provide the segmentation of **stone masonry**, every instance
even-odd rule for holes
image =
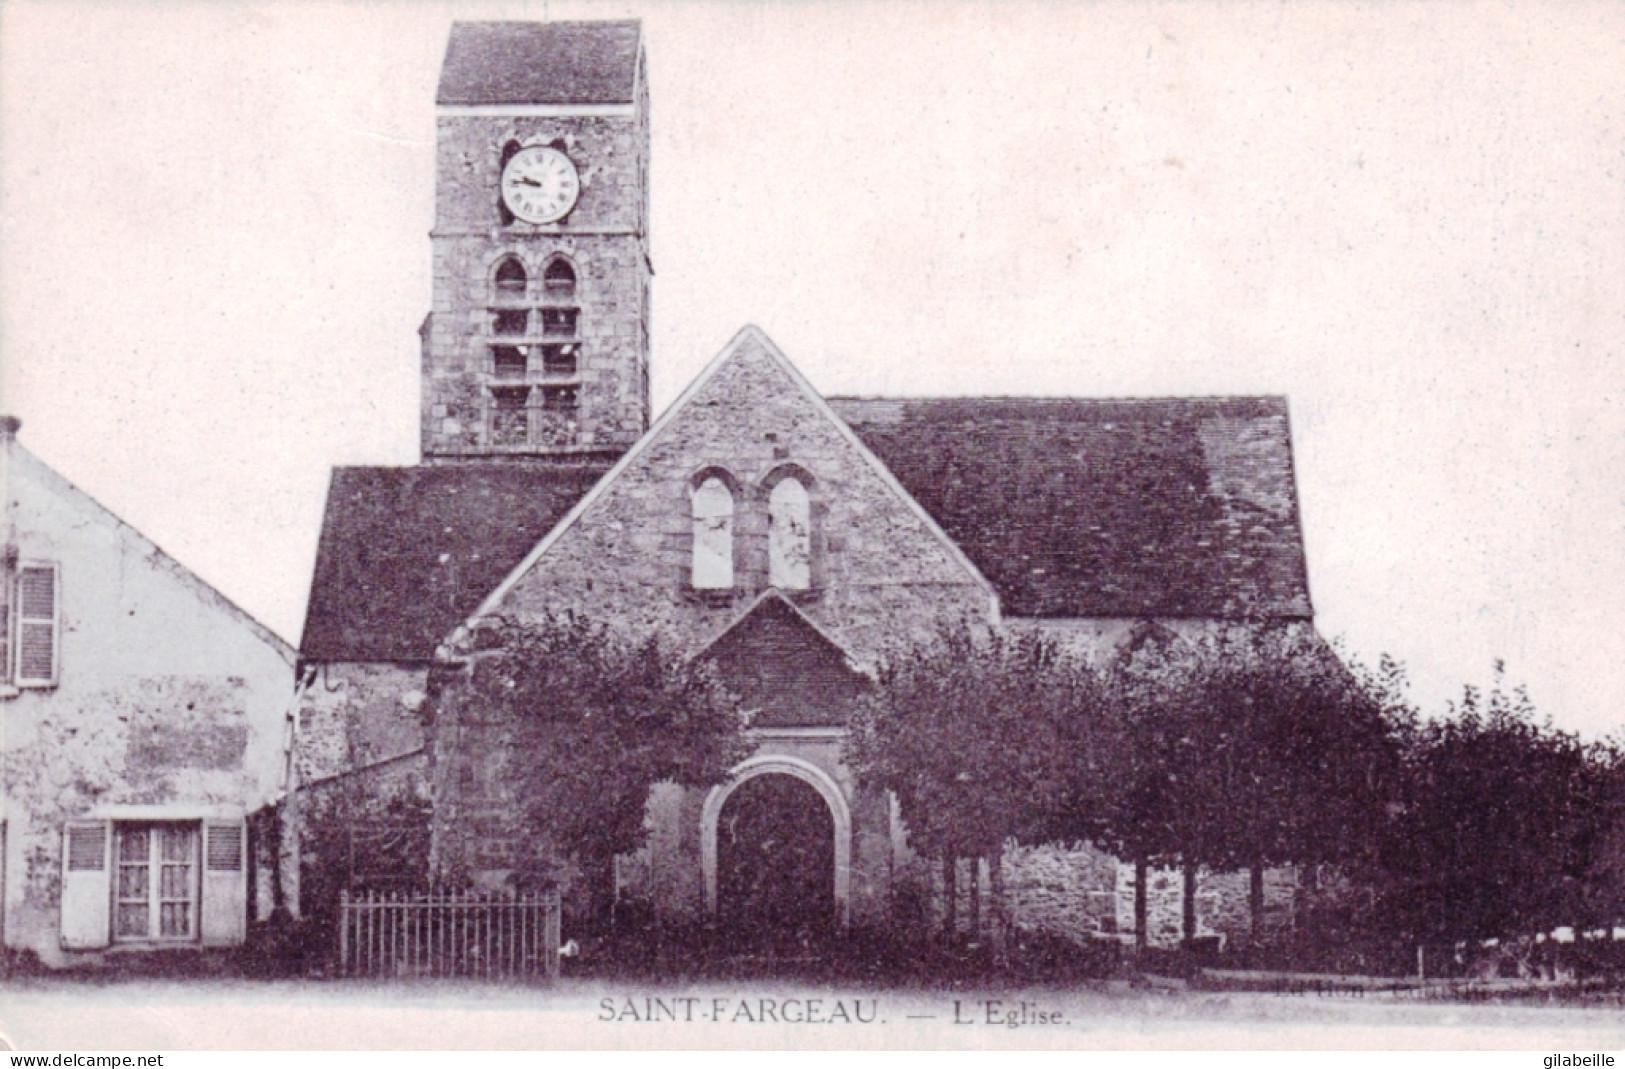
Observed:
[[[648,109],[641,77],[637,102],[627,115],[502,116],[442,113],[438,121],[437,200],[433,247],[433,306],[425,326],[423,351],[422,448],[426,459],[624,449],[636,441],[648,424],[648,327],[651,270],[647,233]],[[578,392],[574,429],[567,439],[506,444],[491,440],[492,345],[498,341],[534,347],[543,341],[538,309],[547,299],[541,278],[547,262],[564,256],[576,274],[577,353],[575,374],[546,373],[534,365],[523,380],[534,386],[532,406],[544,387],[574,386]],[[556,143],[575,162],[581,182],[577,206],[559,222],[534,225],[501,217],[499,189],[504,146]],[[511,302],[497,294],[494,271],[510,255],[523,264],[529,283],[521,299]],[[529,310],[529,327],[519,338],[496,336],[493,324],[496,305]]]
[[[777,469],[793,467],[807,486],[812,502],[812,589],[794,596],[799,608],[861,664],[874,664],[893,643],[927,641],[941,626],[990,621],[994,599],[984,584],[856,446],[760,333],[748,328],[730,345],[720,365],[648,440],[581,515],[510,589],[498,611],[514,615],[570,611],[616,623],[634,634],[659,633],[695,653],[716,637],[767,586],[766,480]],[[689,493],[696,474],[721,470],[735,484],[735,587],[721,594],[689,587],[692,529]]]

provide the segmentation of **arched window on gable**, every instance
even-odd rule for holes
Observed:
[[[691,491],[691,504],[693,527],[691,585],[698,590],[731,589],[734,585],[733,538],[734,496],[728,485],[718,475],[709,475]]]
[[[769,493],[769,584],[784,590],[807,590],[811,585],[811,523],[809,494],[801,479],[787,475],[776,482]]]

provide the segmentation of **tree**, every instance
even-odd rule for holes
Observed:
[[[895,793],[914,849],[943,864],[948,902],[948,928],[953,929],[956,861],[963,858],[990,859],[997,909],[1003,911],[999,858],[1006,840],[1044,838],[1054,827],[1062,805],[1079,801],[1069,757],[1084,747],[1076,740],[1097,735],[1105,711],[1098,685],[1088,666],[1060,651],[1053,641],[1032,633],[1012,634],[943,630],[930,644],[907,653],[882,669],[877,686],[857,705],[844,757],[864,781]],[[981,918],[972,915],[973,931]]]
[[[1507,688],[1503,664],[1496,662],[1493,685],[1487,693],[1469,685],[1447,718],[1416,724],[1408,748],[1406,798],[1387,845],[1386,913],[1396,935],[1423,943],[1444,943],[1542,932],[1556,926],[1616,919],[1594,913],[1607,910],[1607,895],[1596,893],[1609,868],[1609,842],[1618,821],[1619,752],[1605,743],[1587,744],[1538,717],[1523,687]]]
[[[522,622],[499,620],[476,633],[467,684],[454,690],[461,707],[499,718],[511,734],[507,772],[522,828],[539,846],[532,857],[530,877],[556,879],[559,860],[572,857],[586,875],[594,917],[602,920],[611,901],[613,856],[638,849],[645,841],[644,810],[651,787],[664,781],[701,788],[721,782],[747,752],[740,706],[707,665],[678,657],[654,636],[634,642],[603,625],[569,613]]]
[[[1142,896],[1146,863],[1179,863],[1186,873],[1185,937],[1193,936],[1196,868],[1248,869],[1254,934],[1258,935],[1263,902],[1263,871],[1268,864],[1342,861],[1369,849],[1367,830],[1380,822],[1398,779],[1398,753],[1381,706],[1366,695],[1329,647],[1308,630],[1281,626],[1230,627],[1188,639],[1160,630],[1147,630],[1128,646],[1113,668],[1111,690],[1124,712],[1129,740],[1128,786],[1119,795],[1108,838],[1138,864],[1137,896]],[[1143,941],[1144,897],[1136,897],[1137,933]]]

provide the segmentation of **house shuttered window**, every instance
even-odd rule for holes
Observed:
[[[56,564],[47,562],[22,562],[17,569],[9,630],[10,646],[8,653],[12,682],[18,687],[44,687],[56,685],[58,676],[59,646],[59,572]]]
[[[244,943],[247,926],[247,827],[239,816],[204,820],[88,820],[69,823],[64,831],[61,918],[62,946],[74,949],[96,949],[114,944],[158,946],[187,943],[230,947]]]
[[[197,937],[198,875],[198,825],[185,823],[118,824],[116,838],[117,874],[113,937],[119,941],[188,941]]]
[[[78,949],[104,947],[109,943],[110,870],[109,847],[111,838],[109,825],[102,821],[69,824],[64,830],[62,891],[60,896],[62,946]]]
[[[202,876],[201,928],[200,937],[204,945],[225,946],[241,944],[247,936],[247,881],[246,826],[241,822],[219,823],[210,820],[204,824],[204,862]]]

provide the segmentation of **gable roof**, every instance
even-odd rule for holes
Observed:
[[[100,517],[120,530],[183,585],[206,602],[216,605],[229,616],[244,624],[250,631],[287,661],[292,661],[294,651],[289,643],[173,557],[154,542],[61,474],[13,438],[9,444],[11,451],[7,460],[46,488]],[[0,494],[14,492],[0,481]],[[10,473],[0,466],[0,477],[10,478]],[[0,449],[7,444],[0,439]]]
[[[833,407],[997,588],[1006,615],[1036,617],[1157,616],[1308,617],[1311,612],[1284,398],[1150,400],[974,399],[916,400],[830,399]]]
[[[998,605],[995,589],[927,511],[920,506],[880,460],[864,444],[761,329],[753,324],[746,324],[736,334],[631,448],[620,457],[609,471],[506,576],[450,636],[453,643],[465,635],[469,624],[496,612],[514,586],[615,482],[621,473],[635,463],[719,371],[750,346],[764,353],[792,382],[898,498],[940,543],[945,551],[988,596],[990,613],[997,617]]]
[[[322,661],[429,661],[442,640],[600,478],[608,466],[602,462],[570,465],[508,464],[494,462],[412,467],[340,467],[333,470],[300,651],[304,659]]]
[[[633,103],[641,32],[638,20],[618,21],[504,22],[454,22],[442,68],[436,102],[441,105],[592,105]]]
[[[716,667],[726,684],[739,695],[747,709],[753,710],[752,727],[844,726],[856,697],[869,684],[866,677],[853,668],[845,651],[775,589],[765,592],[698,656]]]

